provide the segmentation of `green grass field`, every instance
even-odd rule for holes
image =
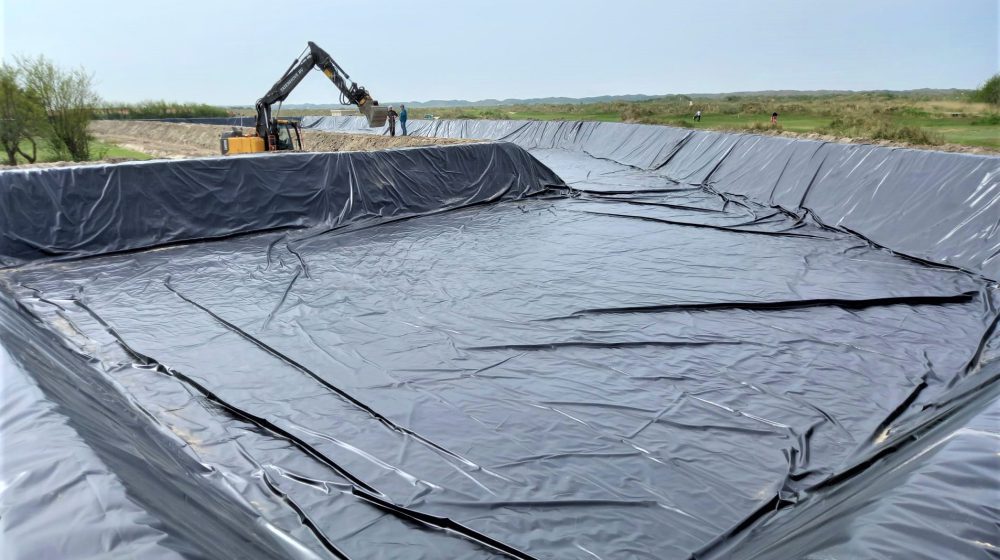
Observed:
[[[147,160],[153,158],[153,156],[137,151],[124,148],[115,144],[106,143],[96,140],[92,140],[90,144],[90,153],[91,157],[90,161],[97,161],[108,159]],[[56,161],[61,161],[65,158],[58,158],[48,147],[44,142],[38,142],[37,147],[37,156],[36,163],[46,163]],[[21,148],[30,153],[30,144],[24,143]],[[28,163],[18,155],[18,164]]]
[[[129,149],[117,145],[94,140],[91,145],[92,159],[98,159],[121,158],[136,160],[146,160],[153,159],[153,156],[145,153]]]
[[[924,118],[896,118],[891,121],[899,126],[912,126],[940,136],[947,143],[1000,149],[1000,125],[975,126],[971,124],[976,118]],[[693,117],[682,119],[686,124],[696,128],[732,130],[746,130],[755,123],[768,124],[770,120],[767,116],[704,115],[701,122],[694,122]],[[802,133],[818,132],[830,124],[831,119],[808,114],[788,114],[779,116],[779,122],[783,130]],[[668,121],[662,124],[680,124]]]

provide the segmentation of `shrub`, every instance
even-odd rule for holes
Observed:
[[[818,130],[821,133],[856,138],[875,140],[884,140],[926,145],[939,145],[943,143],[943,138],[939,135],[914,126],[903,126],[895,124],[885,118],[873,117],[869,118],[854,116],[838,116],[831,121],[829,125]]]
[[[63,70],[43,56],[35,58],[17,58],[19,69],[23,74],[24,88],[27,95],[43,108],[48,121],[46,140],[59,159],[63,159],[67,156],[75,161],[86,161],[90,159],[89,148],[90,138],[87,129],[100,98],[93,89],[93,77],[83,69]]]
[[[649,122],[650,118],[656,113],[653,107],[647,104],[629,103],[620,112],[619,114],[622,121],[635,123],[644,122]]]
[[[781,132],[783,129],[780,124],[772,124],[769,122],[756,121],[745,126],[743,129],[751,132]]]
[[[997,73],[985,81],[978,89],[973,91],[970,97],[975,101],[996,105],[1000,105],[1000,73]]]

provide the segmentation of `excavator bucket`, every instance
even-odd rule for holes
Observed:
[[[360,105],[359,110],[367,119],[369,127],[375,128],[384,126],[387,119],[388,107],[380,106],[376,105],[372,102],[368,102]]]

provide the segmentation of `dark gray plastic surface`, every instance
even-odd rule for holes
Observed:
[[[645,170],[683,184],[702,185],[724,193],[739,195],[801,215],[808,213],[829,226],[852,231],[880,245],[908,255],[981,273],[994,280],[1000,278],[1000,157],[790,139],[780,137],[698,131],[658,126],[595,122],[533,121],[450,121],[416,120],[408,123],[409,133],[420,136],[508,140],[529,149],[555,149],[579,152]],[[361,117],[304,117],[303,128],[354,133],[386,133],[385,129],[369,129]]]

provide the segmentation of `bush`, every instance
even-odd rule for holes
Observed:
[[[509,120],[510,116],[506,111],[499,109],[480,109],[475,108],[467,110],[460,110],[453,114],[450,118],[463,119],[481,119],[504,120]]]
[[[870,118],[851,116],[838,116],[832,120],[829,125],[818,130],[819,133],[873,140],[883,140],[925,145],[939,145],[943,143],[943,139],[940,135],[929,132],[919,127],[896,125],[887,119],[874,117]]]
[[[970,97],[975,101],[996,105],[1000,105],[1000,73],[997,73],[985,81],[978,89],[973,91]]]
[[[90,159],[89,144],[91,139],[87,129],[100,98],[93,89],[93,77],[83,69],[65,70],[57,67],[42,55],[35,59],[20,57],[17,61],[24,83],[24,89],[29,97],[43,108],[48,121],[46,140],[58,159],[71,159],[75,161],[86,161]]]
[[[652,118],[655,113],[654,108],[647,104],[629,103],[619,113],[620,118],[624,122],[636,123],[647,122]]]
[[[752,132],[781,132],[783,129],[780,124],[772,124],[769,122],[756,121],[744,127],[744,130]]]

